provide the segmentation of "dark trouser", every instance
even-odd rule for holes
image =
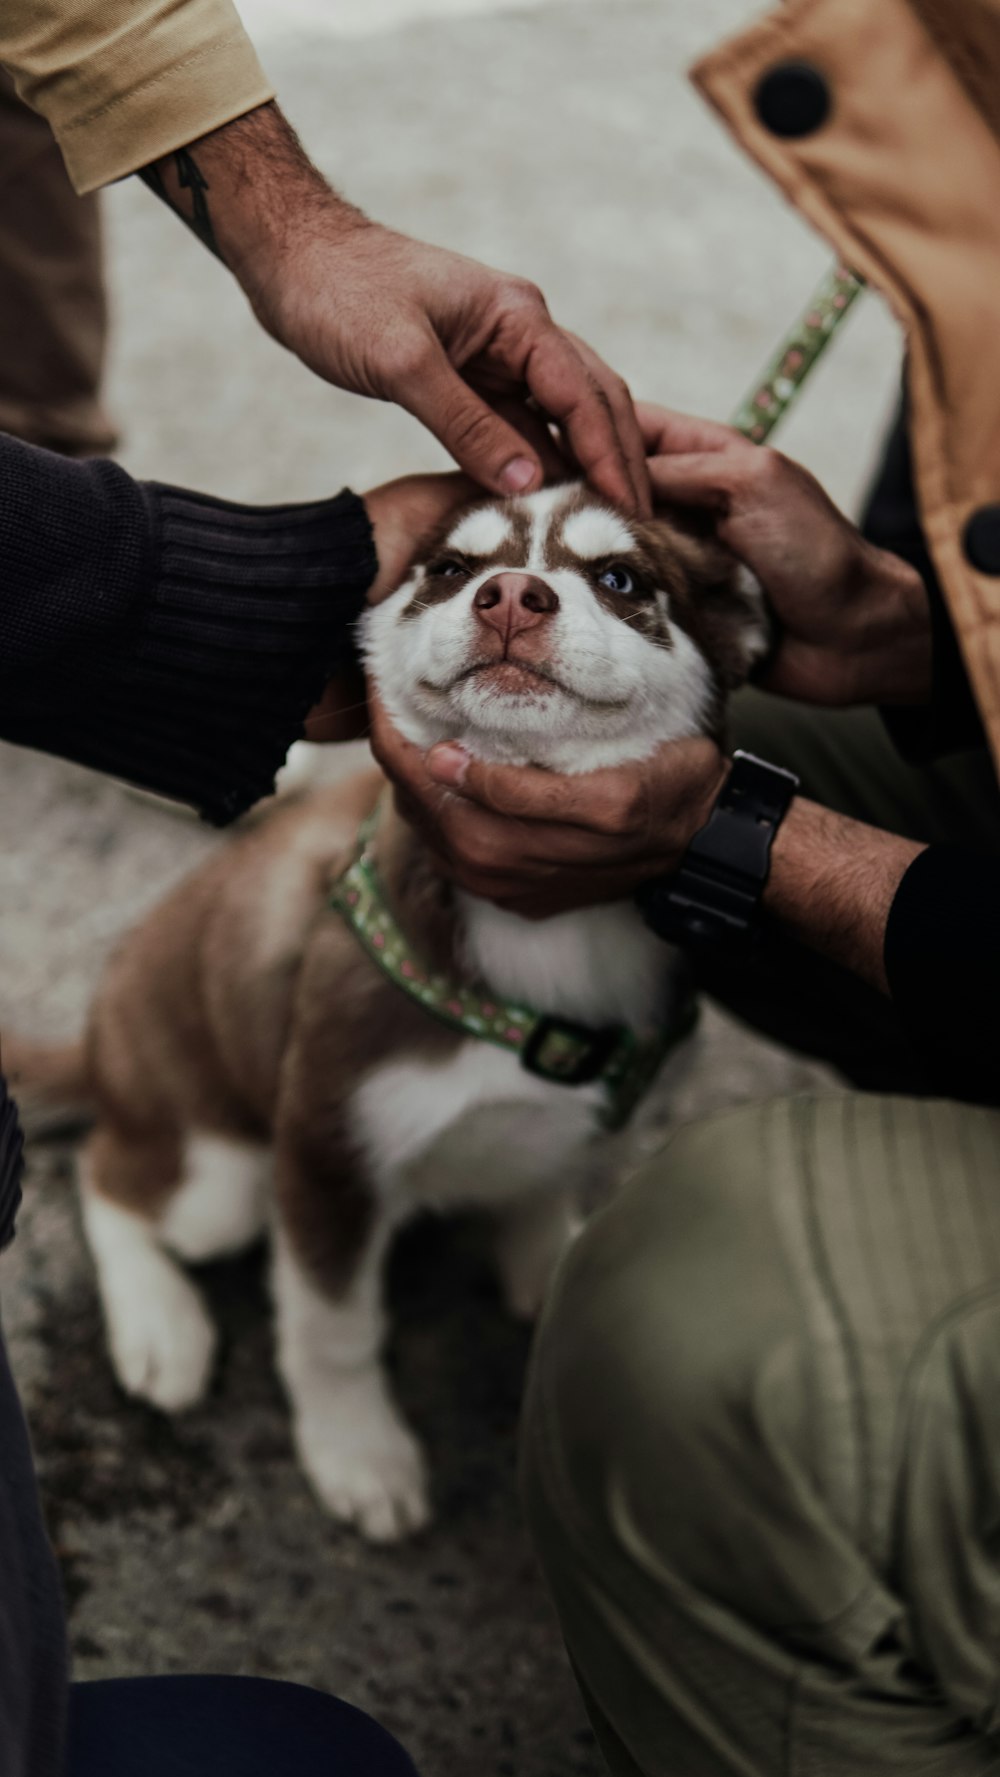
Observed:
[[[776,940],[755,972],[713,984],[750,1021],[837,1061],[874,1092],[759,1103],[680,1131],[581,1237],[560,1273],[539,1335],[525,1415],[523,1466],[527,1508],[577,1673],[610,1767],[623,1777],[967,1777],[1000,1769],[1000,1111],[887,1092],[913,1087],[913,1065],[886,1009],[856,985]],[[832,718],[751,696],[737,716],[737,741],[794,765],[819,799],[894,830],[996,850],[1000,844],[1000,800],[987,760],[973,755],[918,774],[900,764],[872,714]]]
[[[65,454],[98,454],[112,448],[115,433],[101,404],[100,389],[107,329],[98,197],[79,198],[72,189],[59,150],[45,120],[18,101],[8,74],[0,69],[0,343],[0,429]]]
[[[323,1693],[296,1685],[247,1678],[179,1677],[98,1682],[68,1687],[65,1627],[55,1563],[45,1537],[27,1434],[3,1342],[0,1338],[0,1777],[285,1777],[415,1777],[414,1766],[398,1744],[369,1716]]]
[[[74,1686],[70,1698],[68,1777],[285,1777],[416,1777],[413,1764],[395,1741],[367,1715],[323,1693],[293,1684],[237,1677],[174,1677],[98,1682]]]

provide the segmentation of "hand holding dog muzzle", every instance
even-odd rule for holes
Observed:
[[[730,766],[714,742],[703,737],[670,742],[644,761],[567,777],[536,768],[485,764],[449,742],[435,746],[427,755],[403,738],[390,722],[374,688],[370,687],[371,741],[377,760],[394,784],[402,813],[420,830],[457,886],[530,919],[544,918],[579,906],[625,899],[644,881],[674,869],[697,831],[705,825]]]

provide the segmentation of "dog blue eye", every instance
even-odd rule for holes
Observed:
[[[467,568],[460,562],[452,558],[448,558],[432,565],[428,572],[435,577],[447,578],[464,577],[468,572]]]
[[[599,584],[614,592],[627,595],[634,590],[634,583],[631,574],[622,564],[613,564],[602,572],[599,578]]]

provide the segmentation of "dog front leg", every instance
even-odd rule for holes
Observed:
[[[281,1143],[278,1154],[278,1213],[273,1266],[279,1369],[293,1408],[295,1439],[302,1464],[322,1504],[336,1518],[354,1524],[370,1541],[389,1542],[424,1527],[430,1516],[423,1452],[391,1399],[380,1357],[385,1325],[382,1301],[383,1263],[394,1223],[358,1178],[331,1177],[303,1152]]]

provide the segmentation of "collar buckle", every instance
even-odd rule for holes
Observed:
[[[546,1016],[538,1020],[524,1044],[520,1056],[521,1064],[528,1072],[556,1084],[574,1086],[591,1083],[601,1077],[622,1036],[621,1028],[612,1026],[596,1029],[568,1020]]]

